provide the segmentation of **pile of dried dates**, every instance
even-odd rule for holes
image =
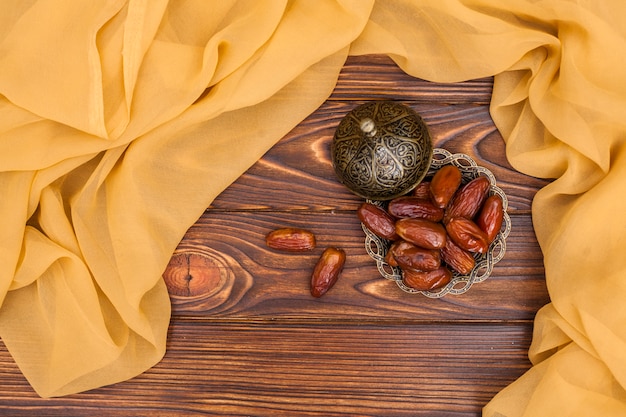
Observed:
[[[485,254],[500,231],[504,215],[502,198],[498,195],[489,195],[490,183],[487,177],[481,175],[463,185],[460,169],[453,165],[445,165],[436,172],[431,179],[421,182],[411,194],[390,200],[386,209],[370,202],[362,203],[357,212],[360,221],[375,235],[392,242],[384,259],[389,265],[400,269],[403,283],[408,287],[421,291],[432,291],[447,285],[452,279],[452,269],[462,275],[470,274],[475,265],[475,254]]]

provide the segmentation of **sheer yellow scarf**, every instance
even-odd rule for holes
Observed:
[[[6,0],[0,11],[0,196],[0,335],[33,388],[42,396],[64,395],[131,378],[158,362],[163,355],[170,311],[168,295],[160,276],[179,241],[212,200],[277,141],[329,97],[347,54],[388,54],[410,75],[434,81],[457,81],[495,75],[491,113],[506,141],[507,157],[516,169],[534,176],[556,179],[537,194],[533,204],[533,223],[545,257],[546,277],[552,302],[538,313],[530,356],[534,367],[485,406],[486,416],[625,415],[626,409],[626,309],[621,305],[626,292],[626,155],[622,145],[626,137],[626,6],[622,0],[440,0],[194,1],[182,2],[152,1]]]

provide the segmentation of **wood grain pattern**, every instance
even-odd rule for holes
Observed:
[[[403,293],[394,282],[386,280],[378,273],[375,263],[364,250],[364,234],[354,211],[340,212],[237,212],[224,212],[213,212],[200,219],[189,231],[178,249],[179,253],[196,253],[212,259],[214,267],[222,271],[224,283],[220,291],[207,293],[205,297],[195,294],[190,297],[172,295],[174,314],[181,315],[194,314],[243,318],[266,317],[357,320],[365,319],[394,320],[408,318],[428,320],[453,320],[460,317],[470,320],[531,320],[538,308],[548,302],[541,256],[533,236],[527,235],[531,227],[528,216],[513,216],[511,233],[507,242],[507,253],[502,261],[496,265],[493,275],[463,295],[434,300],[418,295]],[[323,249],[328,246],[343,247],[347,255],[346,265],[339,281],[321,301],[311,298],[307,285],[313,268]],[[306,227],[317,236],[318,246],[314,251],[302,253],[287,253],[275,251],[265,246],[264,237],[269,231],[283,226]],[[216,297],[223,300],[224,304],[217,305]],[[230,293],[227,298],[221,292]]]
[[[11,385],[3,385],[0,391],[0,405],[7,416],[32,416],[33,407],[42,407],[43,415],[65,417],[87,415],[110,416],[234,415],[303,416],[456,416],[479,415],[481,406],[529,367],[526,354],[529,344],[528,324],[507,325],[415,324],[410,321],[390,324],[362,323],[337,324],[282,321],[274,322],[239,323],[178,320],[170,329],[168,354],[155,368],[127,382],[64,398],[44,400],[34,397],[23,378],[15,377]],[[0,350],[0,359],[6,353]]]
[[[329,100],[352,101],[382,99],[410,101],[414,103],[431,103],[436,102],[450,104],[469,103],[487,106],[490,102],[493,85],[493,78],[486,78],[455,83],[435,83],[417,79],[405,73],[387,56],[369,56],[355,56],[349,57],[340,75],[338,83]]]
[[[492,78],[449,84],[431,83],[408,76],[386,56],[351,57],[346,63],[334,93],[321,107],[290,132],[222,194],[186,234],[164,274],[174,308],[166,356],[156,367],[131,380],[80,394],[54,399],[38,399],[0,341],[0,414],[15,416],[194,416],[198,415],[261,416],[480,416],[482,406],[530,367],[527,356],[535,313],[549,301],[545,283],[542,254],[532,229],[531,208],[533,195],[548,182],[519,173],[506,161],[504,143],[489,114]],[[340,119],[355,106],[370,99],[401,100],[419,112],[430,127],[435,146],[470,155],[477,163],[491,170],[508,197],[512,228],[505,257],[497,264],[491,277],[465,294],[435,300],[402,292],[395,283],[381,277],[364,247],[364,235],[354,211],[362,201],[337,182],[330,162],[329,145]],[[347,253],[346,267],[335,287],[319,300],[310,296],[308,285],[312,269],[324,247],[341,246]],[[284,254],[265,247],[264,237],[269,231],[282,226],[306,227],[317,235],[318,247],[311,252]]]

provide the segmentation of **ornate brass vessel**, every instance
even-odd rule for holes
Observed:
[[[331,147],[331,157],[336,174],[342,183],[358,196],[373,200],[388,200],[407,193],[417,186],[427,173],[432,159],[433,149],[431,138],[427,127],[420,116],[409,107],[398,102],[386,101],[373,101],[356,107],[342,119],[335,133]]]

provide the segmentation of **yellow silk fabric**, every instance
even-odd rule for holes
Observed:
[[[552,302],[538,313],[530,356],[534,367],[493,399],[484,409],[485,416],[626,415],[626,273],[626,156],[623,148],[626,132],[626,3],[621,0],[328,0],[154,1],[5,0],[0,11],[0,262],[0,336],[35,390],[42,396],[65,395],[131,378],[158,362],[164,353],[171,307],[161,275],[181,237],[216,196],[329,96],[348,54],[388,54],[410,75],[434,81],[458,81],[493,75],[495,80],[491,112],[506,141],[507,157],[516,169],[534,176],[556,179],[537,194],[533,204],[534,226],[545,257],[546,277]]]

